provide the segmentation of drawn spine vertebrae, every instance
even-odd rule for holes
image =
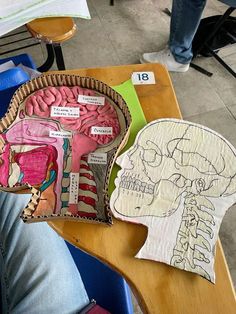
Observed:
[[[205,255],[211,253],[212,248],[208,240],[212,239],[214,234],[211,226],[215,226],[215,223],[212,215],[205,211],[206,207],[201,204],[201,200],[207,201],[206,198],[189,193],[186,197],[184,201],[184,209],[182,217],[182,220],[177,237],[176,244],[173,251],[173,256],[171,260],[171,265],[186,270],[197,272],[207,279],[211,280],[210,276],[203,267],[203,265],[211,261]],[[215,210],[212,204],[211,205],[211,210]],[[208,201],[207,204],[211,204]]]

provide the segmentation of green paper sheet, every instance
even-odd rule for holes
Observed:
[[[134,142],[134,141],[139,130],[143,128],[147,123],[140,103],[134,87],[130,79],[120,85],[111,87],[116,91],[123,97],[127,104],[131,114],[132,118],[132,122],[130,130],[130,133],[128,141],[126,145],[120,153],[121,154],[125,151],[130,147],[131,147]],[[110,196],[115,187],[114,181],[120,168],[119,167],[118,165],[114,164],[110,178],[110,179],[108,192]]]

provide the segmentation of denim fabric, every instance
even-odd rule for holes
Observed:
[[[193,56],[192,51],[192,41],[199,25],[202,13],[206,4],[206,0],[173,0],[172,9],[172,13],[170,29],[169,47],[176,61],[183,64],[186,64],[190,62]]]
[[[19,216],[21,211],[30,199],[30,195],[17,195],[10,193],[0,192],[0,269],[1,281],[2,309],[1,313],[22,314],[59,314],[75,313],[89,303],[87,295],[79,273],[75,264],[63,239],[58,236],[47,224],[43,222],[31,224],[24,224]]]

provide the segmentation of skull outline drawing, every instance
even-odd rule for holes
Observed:
[[[122,168],[119,172],[115,182],[116,188],[111,197],[110,205],[114,216],[123,220],[146,225],[148,229],[148,235],[144,245],[135,257],[157,260],[185,270],[197,273],[211,281],[215,282],[214,265],[215,244],[221,221],[226,211],[236,200],[236,149],[220,135],[207,128],[190,122],[173,119],[161,119],[150,123],[139,132],[132,147],[117,159],[117,164]]]

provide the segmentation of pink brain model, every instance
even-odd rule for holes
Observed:
[[[74,131],[72,139],[72,160],[71,171],[75,173],[80,173],[80,162],[83,155],[87,155],[91,152],[95,151],[98,145],[104,145],[108,144],[118,136],[120,132],[120,126],[116,110],[114,108],[105,97],[105,105],[92,105],[78,102],[78,95],[93,96],[98,96],[94,91],[77,86],[71,87],[61,86],[63,87],[49,87],[37,91],[26,100],[25,107],[26,114],[29,116],[36,116],[47,119],[51,117],[51,110],[52,106],[63,107],[80,107],[80,117],[76,118],[58,117],[52,119],[60,122],[64,129]],[[91,126],[102,127],[112,127],[112,134],[91,134]],[[78,214],[78,208],[77,204],[70,204],[68,209],[71,214],[76,215]]]
[[[33,115],[44,118],[50,118],[51,106],[66,107],[80,107],[80,118],[69,118],[61,117],[56,118],[66,130],[77,131],[77,133],[83,134],[94,140],[97,144],[102,145],[108,144],[110,142],[120,133],[120,126],[116,111],[112,105],[105,98],[105,104],[101,106],[91,105],[77,102],[78,95],[97,96],[94,91],[76,86],[71,88],[64,86],[60,87],[50,87],[36,92],[26,100],[25,108],[28,116],[33,116]],[[107,134],[103,135],[97,134],[91,134],[91,126],[104,127],[112,127],[112,134]]]

